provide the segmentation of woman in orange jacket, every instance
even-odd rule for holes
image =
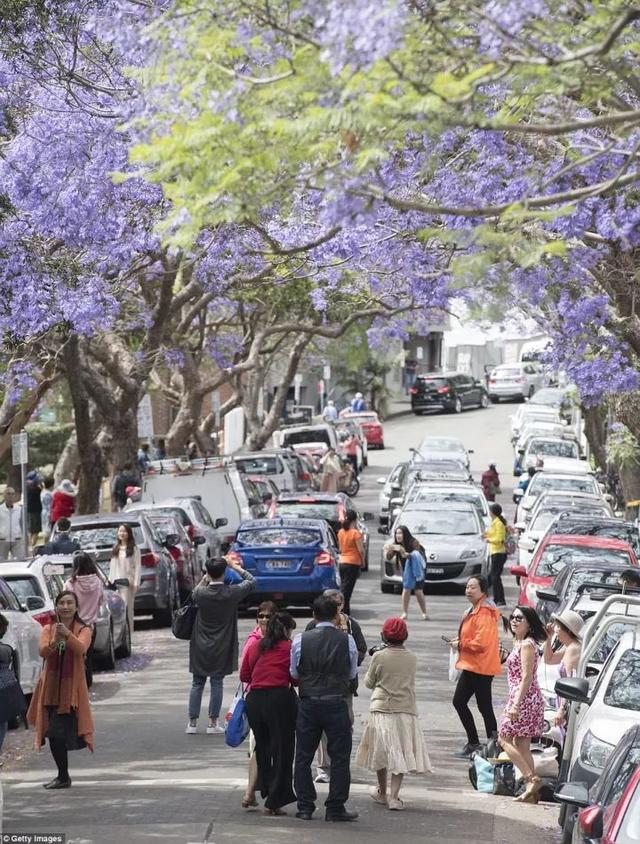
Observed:
[[[476,575],[468,579],[465,589],[465,595],[471,604],[460,625],[458,637],[451,641],[451,647],[458,650],[459,655],[455,666],[460,672],[453,699],[453,704],[467,734],[467,744],[454,755],[464,759],[481,747],[476,726],[468,704],[473,694],[484,721],[487,738],[497,733],[497,723],[493,708],[491,688],[493,677],[501,673],[498,622],[502,616],[488,596],[489,583],[483,575]]]

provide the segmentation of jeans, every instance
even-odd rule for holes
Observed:
[[[331,777],[328,796],[325,802],[326,813],[335,815],[345,812],[345,804],[349,796],[350,782],[350,760],[352,745],[352,730],[347,703],[344,698],[326,699],[300,698],[296,728],[296,747],[294,773],[294,782],[299,812],[314,812],[317,795],[312,776],[311,765],[321,739],[322,733],[326,732],[328,752],[331,760]]]
[[[493,679],[492,675],[481,675],[464,669],[459,677],[453,699],[453,705],[457,712],[467,735],[468,744],[479,745],[478,733],[473,716],[468,706],[469,701],[474,694],[477,705],[484,721],[487,739],[497,732],[497,724],[493,708],[491,687]]]
[[[490,555],[490,567],[489,578],[492,590],[493,598],[496,604],[505,604],[505,595],[501,577],[507,558],[507,553],[500,553]]]
[[[0,749],[1,751],[2,747],[6,734],[8,725],[6,721],[2,722],[0,722]]]
[[[211,720],[217,720],[219,716],[222,704],[224,675],[220,674],[215,674],[210,676],[210,687],[211,685],[208,714]],[[189,718],[192,720],[198,720],[200,713],[202,697],[207,678],[206,676],[198,675],[194,674],[189,699]]]

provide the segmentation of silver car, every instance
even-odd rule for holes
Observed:
[[[426,436],[421,442],[417,450],[413,451],[413,458],[415,462],[425,461],[426,462],[444,460],[455,460],[461,463],[468,469],[470,465],[470,461],[469,454],[473,453],[473,449],[466,449],[462,441],[456,437],[440,436]]]
[[[492,402],[497,403],[501,398],[520,399],[531,398],[537,390],[545,386],[548,380],[541,366],[535,362],[503,364],[492,370],[489,377],[488,388],[489,396]]]
[[[390,502],[391,498],[395,498],[402,494],[404,477],[409,466],[409,462],[402,462],[395,465],[387,477],[381,477],[377,479],[377,483],[382,486],[379,496],[379,524],[380,528],[384,529],[388,528],[390,517]]]
[[[485,574],[487,570],[487,544],[483,538],[484,527],[474,505],[462,503],[408,504],[397,517],[391,530],[391,537],[397,527],[405,525],[426,550],[426,568],[425,583],[440,583],[464,586],[468,578],[475,574]],[[387,561],[383,549],[381,556],[381,591],[385,593],[400,592],[402,588],[402,573],[396,570],[395,563]]]

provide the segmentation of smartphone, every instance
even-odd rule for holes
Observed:
[[[442,635],[441,637],[442,641],[448,644],[450,644],[452,640],[452,639]]]

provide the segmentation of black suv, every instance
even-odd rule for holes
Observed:
[[[472,406],[485,408],[490,405],[490,400],[485,386],[479,381],[468,375],[455,372],[449,373],[431,373],[418,376],[410,390],[412,410],[416,415],[421,415],[425,410],[440,409],[445,411],[459,413],[464,409]]]

